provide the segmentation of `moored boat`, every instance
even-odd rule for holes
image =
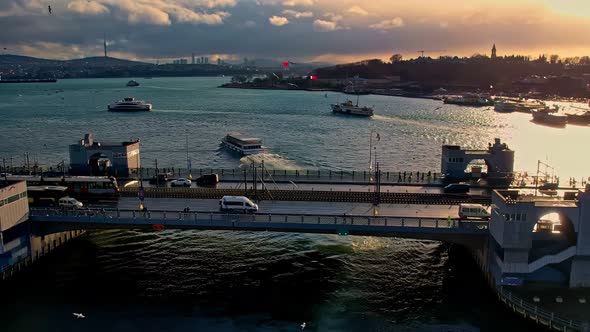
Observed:
[[[565,127],[568,121],[568,117],[562,114],[558,114],[550,109],[541,109],[532,111],[532,116],[534,122],[542,123],[547,125],[561,127]]]
[[[455,96],[447,96],[442,99],[445,104],[451,104],[463,106],[472,106],[479,107],[490,106],[494,106],[494,101],[490,98],[484,96],[478,95],[473,95],[467,94],[469,95]]]

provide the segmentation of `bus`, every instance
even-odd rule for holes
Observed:
[[[114,177],[102,176],[77,176],[55,177],[49,177],[29,175],[13,175],[6,177],[10,180],[21,181],[26,181],[28,187],[33,186],[58,186],[67,188],[66,193],[68,195],[72,195],[76,197],[93,198],[108,198],[117,197],[120,191],[116,180]]]
[[[59,199],[63,197],[67,196],[67,187],[63,186],[27,186],[27,193],[29,205],[35,207],[57,207]]]

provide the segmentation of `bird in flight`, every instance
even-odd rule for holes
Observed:
[[[76,318],[81,319],[86,318],[84,314],[80,313],[72,313]]]
[[[306,323],[304,322],[299,326],[301,326],[301,330],[305,329],[306,325]]]
[[[50,5],[48,5],[48,10],[49,14],[52,14],[52,9]]]

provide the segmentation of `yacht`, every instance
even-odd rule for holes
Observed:
[[[236,134],[227,134],[222,140],[222,146],[230,150],[238,153],[242,156],[252,155],[264,152],[262,145],[261,139],[257,138],[249,138],[240,136]]]
[[[555,113],[552,109],[547,108],[543,109],[537,110],[532,111],[533,121],[553,126],[565,127],[568,121],[568,117],[566,115],[560,114]]]
[[[136,81],[134,80],[130,80],[126,85],[129,87],[133,87],[141,85]]]
[[[127,97],[122,100],[108,105],[108,111],[114,112],[121,111],[133,112],[134,111],[150,111],[153,105],[140,100],[136,100],[132,97]]]
[[[373,116],[374,112],[373,108],[369,107],[363,106],[362,107],[358,106],[358,95],[357,98],[357,102],[355,106],[350,99],[343,103],[332,104],[331,107],[333,112],[338,113],[355,115],[366,116]]]
[[[494,106],[494,101],[490,98],[478,95],[464,95],[460,96],[447,96],[442,99],[445,104],[452,104],[464,106],[474,106],[478,107],[489,106]]]

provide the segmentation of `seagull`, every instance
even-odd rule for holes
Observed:
[[[81,319],[86,318],[84,314],[80,313],[72,313],[76,318]]]
[[[304,322],[299,326],[301,326],[301,330],[305,329],[306,325],[306,323]]]

